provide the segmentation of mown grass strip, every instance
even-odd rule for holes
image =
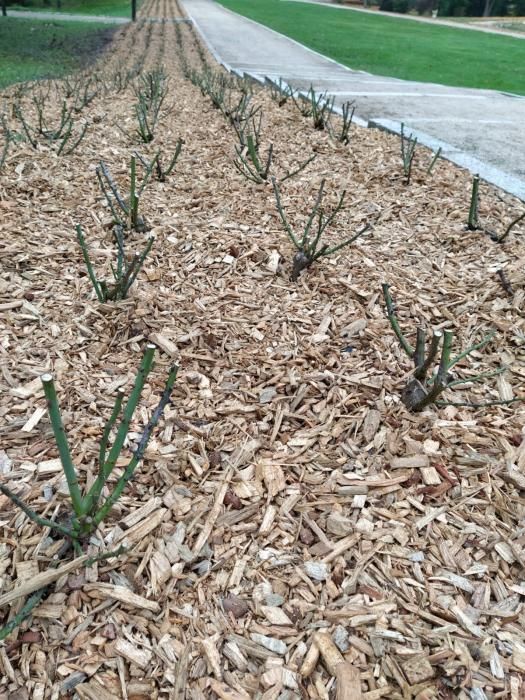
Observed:
[[[377,14],[366,14],[350,10],[282,0],[218,0],[223,6],[272,28],[351,68],[391,77],[456,86],[491,89],[525,95],[525,43],[522,39],[423,23]]]

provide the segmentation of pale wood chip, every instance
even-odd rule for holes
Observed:
[[[119,637],[115,642],[114,647],[115,652],[123,657],[131,663],[134,664],[140,668],[145,669],[149,667],[153,654],[150,650],[142,648],[140,649],[136,646],[127,640]]]
[[[148,610],[152,612],[160,612],[160,606],[156,601],[150,600],[134,593],[127,588],[123,586],[101,583],[96,583],[92,584],[85,584],[83,591],[90,592],[100,593],[100,597],[108,597],[121,602],[130,607]]]

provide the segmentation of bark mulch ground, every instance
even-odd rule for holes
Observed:
[[[461,379],[505,366],[506,372],[445,394],[458,404],[523,397],[525,347],[523,223],[499,246],[482,232],[465,230],[472,175],[440,160],[428,177],[431,153],[417,147],[411,185],[404,184],[398,138],[354,127],[347,146],[312,128],[289,101],[280,108],[262,88],[254,87],[253,104],[262,106],[262,148],[273,142],[277,176],[316,152],[316,160],[281,187],[283,207],[299,231],[325,177],[327,210],[346,188],[346,205],[325,237],[334,244],[371,222],[371,231],[332,257],[319,260],[294,283],[289,280],[294,251],[278,217],[272,186],[249,183],[234,168],[236,133],[217,109],[183,74],[181,57],[198,70],[202,69],[192,28],[169,20],[182,14],[174,2],[150,0],[142,15],[168,21],[143,21],[120,31],[112,47],[95,68],[100,92],[74,116],[78,129],[89,124],[83,142],[71,155],[57,155],[57,146],[40,138],[32,149],[12,108],[17,102],[33,124],[33,95],[44,93],[47,119],[58,119],[66,89],[64,81],[9,89],[1,96],[7,127],[16,133],[0,176],[0,479],[39,513],[53,519],[67,512],[67,492],[38,376],[53,371],[75,462],[84,484],[93,481],[99,441],[119,387],[129,389],[147,341],[157,344],[159,357],[128,435],[131,450],[156,405],[170,364],[176,360],[181,366],[173,396],[132,482],[80,557],[56,558],[63,544],[35,525],[4,496],[0,496],[0,611],[5,625],[48,571],[49,593],[28,619],[0,645],[0,699],[223,698],[229,700],[315,698],[466,698],[525,698],[525,444],[523,404],[435,407],[409,414],[399,398],[412,370],[386,319],[380,284],[390,282],[401,324],[413,344],[417,324],[454,330],[458,350],[480,341],[493,328],[496,339],[454,369]],[[164,184],[152,179],[141,196],[140,209],[155,237],[153,248],[126,301],[99,304],[90,284],[75,235],[75,224],[82,224],[98,275],[108,275],[112,258],[111,217],[94,172],[103,159],[122,191],[127,191],[130,154],[170,156],[179,138],[185,141],[175,171]],[[126,83],[126,71],[149,70],[161,64],[169,77],[169,91],[153,143],[142,145],[136,135],[134,82]],[[482,183],[479,215],[487,229],[503,232],[524,204]],[[85,558],[124,546],[122,556],[84,567]],[[149,233],[128,233],[127,246],[140,249]],[[501,286],[500,269],[511,289]]]

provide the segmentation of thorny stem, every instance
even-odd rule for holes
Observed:
[[[125,226],[125,222],[121,218],[117,212],[110,195],[104,183],[103,174],[107,178],[108,175],[105,171],[105,165],[101,162],[101,166],[96,168],[96,172],[102,192],[107,201],[114,219],[116,223],[122,226]],[[128,215],[128,210],[124,202],[120,203],[120,194],[116,200],[119,205],[126,216]],[[112,189],[112,184],[108,183],[111,191],[115,194]]]
[[[68,488],[75,513],[77,517],[82,515],[85,511],[82,497],[80,491],[75,467],[72,460],[67,439],[62,420],[55,388],[52,374],[46,374],[41,375],[41,380],[43,385],[49,413],[55,439],[59,453],[62,466],[66,477]]]
[[[104,561],[111,558],[117,557],[127,552],[127,548],[121,544],[116,550],[111,551],[96,555],[86,560],[85,567],[89,567],[96,563],[100,561]]]
[[[21,108],[17,105],[15,108],[15,114],[20,120],[22,124],[23,129],[32,147],[36,149],[37,147],[37,142],[33,138],[31,134],[30,128],[25,119],[22,112]]]
[[[288,173],[278,181],[282,183],[291,178],[300,172],[311,162],[317,157],[317,154],[312,155],[312,156],[302,163],[294,170]]]
[[[166,169],[162,172],[162,167],[160,166],[159,155],[157,155],[157,164],[159,165],[162,175],[164,179],[170,175],[175,166],[182,149],[183,141],[180,137],[177,142],[174,154],[169,164]]]
[[[0,119],[5,137],[5,142],[2,150],[0,154],[0,170],[1,170],[6,160],[11,140],[11,133],[4,118],[3,115]]]
[[[69,155],[74,152],[75,149],[79,146],[83,139],[87,131],[88,127],[88,123],[85,123],[83,128],[77,140],[73,142],[73,144],[68,149],[65,153],[65,155]],[[59,151],[59,155],[61,153],[62,147]]]
[[[514,295],[514,291],[511,284],[508,279],[504,271],[501,267],[496,273],[499,281],[504,290],[508,295],[512,297]]]

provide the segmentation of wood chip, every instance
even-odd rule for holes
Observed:
[[[123,586],[100,583],[94,584],[87,584],[82,588],[86,592],[91,592],[100,593],[100,597],[108,597],[112,599],[117,600],[130,607],[148,610],[152,612],[159,612],[160,606],[157,602],[147,599],[134,593]]]
[[[145,669],[149,666],[153,655],[151,651],[146,649],[140,649],[123,638],[119,638],[115,642],[114,649],[116,653],[122,656],[130,662],[140,668]]]

